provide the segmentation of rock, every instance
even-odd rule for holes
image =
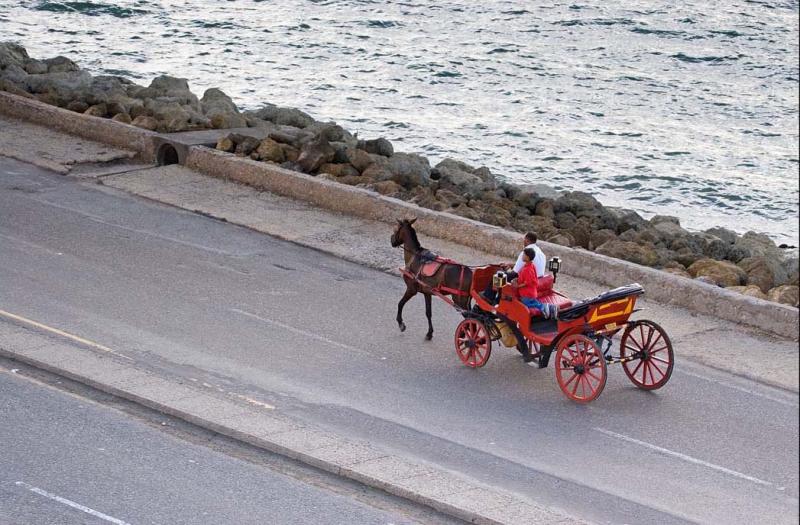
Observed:
[[[767,296],[758,286],[754,285],[749,285],[745,286],[733,286],[728,288],[728,290],[732,291],[748,296],[766,300]]]
[[[578,246],[588,250],[590,247],[593,230],[590,220],[585,217],[580,217],[572,227],[568,228],[568,232],[572,235],[574,242],[573,246]]]
[[[543,239],[547,239],[552,237],[559,233],[558,229],[555,226],[550,218],[537,216],[518,217],[514,222],[514,228],[518,231],[527,233],[528,232],[536,233],[538,238]]]
[[[781,265],[783,269],[787,276],[787,282],[793,279],[797,280],[798,271],[800,268],[800,259],[797,257],[787,257],[782,261]],[[785,284],[784,282],[777,282],[778,285]],[[797,284],[796,282],[789,284]]]
[[[730,245],[726,259],[735,263],[737,263],[746,258],[750,257],[752,255],[751,250],[741,245],[735,244],[731,246]]]
[[[378,182],[367,185],[368,188],[373,190],[383,195],[390,196],[396,196],[401,194],[403,190],[402,186],[391,180],[385,180],[387,181]]]
[[[0,90],[19,96],[27,98],[33,98],[33,96],[21,87],[5,79],[0,78]]]
[[[58,56],[56,57],[47,59],[43,61],[47,68],[47,73],[63,73],[81,71],[77,64],[68,58],[63,56]]]
[[[105,118],[108,112],[106,104],[100,104],[94,105],[89,107],[84,113],[85,114],[91,116]]]
[[[628,229],[619,234],[618,239],[622,241],[629,242],[636,242],[638,236],[638,232],[634,229]]]
[[[540,216],[547,217],[551,219],[555,218],[554,204],[552,200],[544,199],[537,203],[534,211],[535,215]]]
[[[226,136],[227,137],[222,137],[217,141],[216,148],[218,150],[226,152],[234,152],[236,145],[231,138]]]
[[[635,231],[642,229],[645,225],[649,225],[649,223],[635,211],[623,208],[615,207],[605,207],[605,211],[611,215],[617,222],[616,232],[621,233],[631,229]]]
[[[187,79],[174,77],[166,75],[162,75],[153,79],[148,87],[139,89],[133,91],[135,98],[144,99],[162,99],[157,102],[164,103],[173,103],[181,105],[188,105],[199,109],[199,102],[197,98],[190,90]]]
[[[574,226],[577,221],[577,217],[571,212],[563,211],[555,214],[555,222],[558,227],[564,229],[568,229]]]
[[[738,237],[736,233],[728,229],[720,227],[716,227],[708,229],[704,232],[720,239],[729,245],[731,245],[735,243]]]
[[[15,65],[21,68],[23,68],[26,62],[30,60],[30,58],[25,48],[12,42],[0,42],[0,71],[12,65]]]
[[[46,62],[40,60],[32,59],[26,62],[23,69],[29,74],[44,74],[48,72],[48,66]]]
[[[689,248],[685,247],[675,251],[675,255],[673,256],[673,260],[688,268],[693,264],[699,260],[705,258],[703,255],[695,252]]]
[[[737,265],[747,273],[748,284],[756,285],[765,293],[777,286],[784,284],[788,279],[788,275],[785,270],[777,260],[768,257],[760,256],[742,259]]]
[[[259,159],[266,161],[274,162],[279,164],[285,162],[287,159],[281,144],[269,138],[265,138],[260,143],[256,150]]]
[[[684,268],[671,267],[661,269],[666,273],[682,277],[691,278],[691,276]]]
[[[677,218],[668,216],[659,216],[657,215],[650,220],[652,227],[652,231],[658,232],[661,241],[675,249],[679,249],[684,246],[672,246],[673,241],[680,239],[686,242],[690,234],[686,230],[681,227]],[[700,249],[699,243],[695,249]]]
[[[71,72],[51,73],[39,75],[28,75],[25,79],[25,89],[31,93],[35,94],[40,93],[46,93],[50,94],[54,103],[62,107],[74,100],[81,100],[85,99],[92,82],[92,77],[88,72],[82,71]]]
[[[589,249],[596,250],[600,246],[604,244],[609,241],[613,240],[617,238],[616,234],[613,230],[609,229],[602,229],[591,232],[590,236]]]
[[[299,159],[300,151],[292,146],[287,144],[281,144],[281,148],[283,151],[286,161],[291,162],[295,162]]]
[[[653,266],[658,263],[659,258],[654,248],[644,245],[640,245],[633,242],[628,242],[617,239],[611,240],[598,247],[595,251],[600,254],[625,260],[638,264],[646,266]]]
[[[394,155],[394,150],[391,142],[386,139],[381,137],[381,138],[363,141],[358,141],[358,148],[364,150],[369,153],[380,155],[386,157],[390,157]]]
[[[234,152],[235,154],[243,156],[248,156],[255,151],[260,145],[260,140],[254,137],[246,136],[240,140],[235,140],[236,144]]]
[[[357,169],[362,174],[369,166],[375,162],[372,156],[364,150],[352,147],[351,147],[346,150],[347,161]]]
[[[726,259],[729,255],[731,244],[720,238],[707,233],[693,235],[693,237],[704,243],[703,254],[711,258],[718,260]]]
[[[356,177],[360,176],[359,172],[352,166],[348,163],[326,163],[321,166],[318,171],[321,173],[325,173],[330,174],[336,177],[342,177],[347,176]]]
[[[23,68],[15,64],[11,64],[0,71],[0,78],[12,83],[20,88],[27,88],[28,86],[27,82],[30,76]],[[44,78],[44,75],[36,75],[36,78]]]
[[[588,193],[577,191],[573,191],[564,194],[554,201],[554,208],[556,213],[561,212],[570,212],[576,215],[580,212],[597,209],[602,207],[598,200]]]
[[[83,113],[88,110],[89,106],[86,102],[80,101],[71,101],[66,107],[66,109],[79,113]]]
[[[739,248],[742,252],[747,254],[745,257],[764,256],[779,258],[783,255],[773,241],[766,235],[757,233],[752,231],[749,231],[740,238],[735,241],[734,248]]]
[[[798,307],[798,301],[800,289],[797,285],[782,285],[768,291],[767,297],[771,301],[796,307]]]
[[[351,146],[355,147],[357,141],[353,135],[342,127],[334,122],[315,122],[304,128],[304,130],[316,137],[320,137],[326,140],[330,143],[336,142],[341,143],[344,147]]]
[[[388,158],[388,168],[391,173],[391,179],[403,186],[407,188],[411,188],[415,186],[425,186],[429,184],[430,180],[430,173],[431,169],[427,158],[418,154],[402,153],[397,153]]]
[[[439,201],[443,203],[446,209],[451,208],[455,208],[466,205],[468,201],[466,198],[459,194],[449,190],[445,189],[439,189],[436,193],[436,197]]]
[[[335,149],[323,138],[317,138],[302,145],[299,155],[296,161],[304,173],[314,173],[322,164],[329,163],[333,160],[335,153]]]
[[[414,186],[408,194],[409,198],[408,200],[416,204],[421,207],[441,211],[445,209],[445,205],[436,199],[434,192],[431,188],[424,186]]]
[[[718,285],[726,287],[743,285],[747,283],[747,276],[746,272],[734,264],[727,261],[718,261],[711,259],[705,258],[697,261],[688,267],[688,272],[694,277],[699,277],[704,276],[710,279]]]
[[[139,115],[132,121],[132,125],[145,129],[149,130],[154,131],[158,128],[158,122],[154,117],[143,115]]]
[[[482,192],[495,189],[495,185],[493,180],[486,180],[480,176],[473,173],[474,170],[464,163],[460,163],[451,159],[446,159],[435,166],[438,177],[440,187],[460,193],[470,198],[475,198]]]
[[[575,244],[575,240],[570,233],[564,231],[560,231],[548,237],[546,240],[551,243],[558,244],[563,246],[570,247]]]
[[[240,114],[238,109],[230,97],[220,90],[216,88],[212,88],[205,91],[200,103],[203,112],[209,119],[214,129],[226,129],[247,127],[247,122],[244,116]]]
[[[130,124],[132,123],[132,119],[130,115],[126,113],[122,112],[120,113],[116,113],[112,118],[113,121],[120,122],[126,124]]]
[[[651,218],[649,222],[653,225],[663,224],[665,223],[667,224],[680,225],[680,221],[679,218],[672,216],[660,215],[656,215]]]
[[[302,129],[312,125],[315,121],[311,116],[298,109],[292,108],[281,107],[271,104],[267,104],[259,110],[244,113],[247,115],[251,115],[259,119],[272,122],[276,124],[291,126]]]

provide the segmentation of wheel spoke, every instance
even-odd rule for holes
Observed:
[[[659,381],[664,377],[666,376],[666,373],[659,368],[655,363],[651,361],[649,364],[650,364],[651,368],[651,376],[654,382],[656,382],[655,377],[654,379],[653,369],[654,369],[659,372],[660,376]]]
[[[586,370],[586,373],[590,376],[594,378],[599,382],[603,381],[602,380],[601,376],[597,376],[590,370]]]
[[[651,356],[651,360],[656,361],[669,365],[670,363],[670,361],[662,359],[658,357],[655,357]]]
[[[579,377],[579,375],[577,374],[573,374],[571,378],[567,381],[564,384],[564,388],[567,388],[575,379]]]
[[[644,362],[645,361],[639,360],[639,362],[635,369],[634,370],[631,375],[635,377],[640,368],[643,366]]]
[[[576,396],[577,388],[580,383],[580,380],[579,380],[575,382],[575,383],[572,390],[572,395],[575,396]],[[579,374],[575,374],[576,377],[580,378],[580,376]]]
[[[668,347],[666,346],[660,348],[655,350],[652,350],[649,352],[651,356],[652,355],[654,354],[668,349]]]
[[[661,333],[660,332],[656,332],[658,336],[653,342],[652,340],[652,344],[649,344],[648,347],[652,347],[656,346],[659,342],[663,340],[663,337]]]

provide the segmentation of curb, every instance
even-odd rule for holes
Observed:
[[[215,392],[201,390],[190,383],[164,377],[138,367],[132,362],[69,345],[11,322],[0,322],[2,341],[0,355],[75,381],[217,433],[430,508],[446,515],[480,525],[580,524],[585,522],[567,517],[559,512],[538,506],[512,493],[498,490],[430,464],[412,460],[380,450],[367,442],[350,440],[260,407],[248,406]]]
[[[153,162],[160,147],[167,143],[175,147],[183,165],[206,175],[238,182],[283,196],[308,202],[321,208],[352,216],[389,223],[400,217],[417,216],[417,228],[421,233],[508,258],[516,256],[520,234],[447,213],[427,209],[364,189],[345,185],[199,146],[188,146],[168,137],[110,120],[87,116],[0,91],[0,113],[43,125],[93,140],[138,151],[142,160]],[[665,304],[676,306],[768,332],[795,341],[799,339],[800,309],[747,296],[708,284],[695,281],[650,268],[580,249],[569,248],[541,241],[547,252],[571,261],[563,273],[614,287],[638,281],[647,291],[648,297]]]

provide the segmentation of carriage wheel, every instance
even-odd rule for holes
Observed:
[[[599,347],[589,338],[581,334],[574,334],[566,337],[558,344],[556,356],[556,379],[562,391],[569,399],[581,403],[587,403],[597,398],[604,388],[607,378],[607,371],[606,362]]]
[[[631,361],[623,362],[624,371],[633,384],[643,390],[655,390],[665,385],[671,377],[674,363],[674,356],[671,342],[663,328],[651,321],[642,320],[634,322],[628,326],[623,334],[620,345],[620,357],[624,359],[629,356],[634,357]]]
[[[458,326],[455,333],[455,345],[458,356],[465,365],[472,368],[478,368],[484,366],[490,357],[492,343],[490,334],[485,324],[477,319],[465,319]]]

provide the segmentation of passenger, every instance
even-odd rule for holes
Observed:
[[[531,248],[535,250],[535,257],[533,257],[533,264],[536,269],[537,278],[544,276],[546,269],[546,258],[544,252],[537,246],[537,235],[532,232],[525,233],[524,242],[524,249]],[[521,251],[513,268],[513,271],[518,274],[524,265],[523,257],[523,253]]]
[[[536,256],[536,250],[531,247],[526,247],[522,252],[523,264],[516,281],[514,285],[518,290],[521,302],[530,308],[537,308],[545,319],[556,318],[558,311],[558,305],[541,303],[538,299],[538,284],[537,271],[533,263]]]

